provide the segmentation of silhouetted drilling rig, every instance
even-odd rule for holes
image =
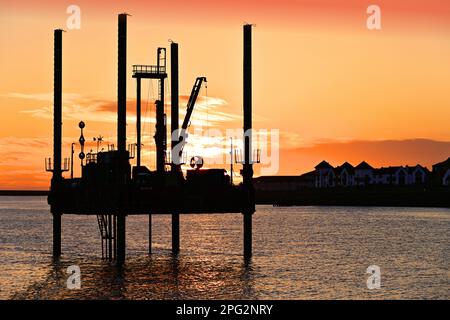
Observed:
[[[186,115],[180,130],[179,125],[178,43],[171,43],[171,143],[170,162],[166,157],[167,139],[164,88],[167,77],[166,68],[166,48],[157,48],[157,65],[134,65],[132,77],[137,80],[136,123],[137,139],[136,150],[127,145],[126,139],[127,23],[127,14],[118,14],[118,87],[117,110],[117,149],[108,147],[108,151],[84,154],[84,138],[83,133],[84,123],[80,121],[81,135],[80,139],[82,167],[81,177],[67,179],[62,176],[62,171],[67,171],[68,161],[62,166],[61,151],[62,133],[62,30],[54,30],[54,133],[53,166],[50,158],[46,162],[48,171],[53,172],[48,200],[53,218],[53,257],[58,258],[61,254],[61,214],[96,215],[102,238],[102,256],[122,265],[125,261],[126,243],[126,215],[149,215],[149,252],[151,252],[151,218],[153,214],[170,214],[172,218],[172,252],[178,254],[180,246],[179,228],[180,224],[179,215],[193,213],[242,213],[244,229],[244,256],[247,260],[252,254],[252,216],[255,211],[254,192],[252,181],[253,171],[251,155],[252,103],[252,82],[251,25],[244,25],[243,89],[244,93],[243,105],[244,153],[242,174],[243,182],[239,185],[233,185],[225,169],[202,169],[202,158],[191,159],[192,170],[188,170],[185,178],[181,169],[183,147],[186,142],[186,132],[202,83],[207,81],[205,77],[197,77],[188,102]],[[156,170],[152,171],[141,163],[141,79],[159,79],[158,98],[156,102],[156,131],[155,135],[156,155]],[[129,160],[136,156],[136,166],[132,167]]]

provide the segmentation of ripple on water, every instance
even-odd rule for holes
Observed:
[[[57,264],[51,263],[51,219],[45,197],[0,197],[0,298],[31,299],[378,299],[449,299],[449,259],[450,209],[400,208],[316,207],[282,207],[258,206],[254,219],[254,256],[250,265],[242,261],[242,218],[241,214],[181,216],[181,242],[182,252],[177,258],[170,254],[170,216],[153,216],[153,255],[147,256],[148,221],[146,216],[130,216],[127,221],[127,260],[124,269],[120,271],[100,259],[100,242],[95,217],[63,215],[62,260]],[[66,268],[73,263],[81,267],[82,285],[81,290],[68,290]],[[373,264],[379,265],[382,273],[382,289],[368,290],[366,268]]]

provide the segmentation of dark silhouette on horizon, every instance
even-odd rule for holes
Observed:
[[[417,206],[450,207],[450,158],[444,161],[433,165],[431,171],[427,168],[418,164],[414,166],[395,166],[375,168],[364,160],[356,166],[346,162],[339,166],[334,167],[324,160],[315,166],[315,170],[296,176],[262,176],[254,179],[257,204],[292,205],[326,205],[367,206]]]

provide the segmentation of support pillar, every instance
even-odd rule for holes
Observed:
[[[164,103],[159,99],[156,103],[156,131],[155,135],[156,153],[156,161],[157,171],[161,176],[165,170],[165,156],[164,133],[165,127],[164,120],[165,122],[164,111]]]
[[[178,165],[181,161],[178,158],[179,156],[175,149],[176,146],[179,140],[179,136],[178,132],[179,126],[179,82],[178,49],[178,43],[172,43],[171,46],[171,154],[172,166],[171,168],[172,172],[176,172],[180,171],[180,166]]]
[[[173,215],[172,213],[172,250],[173,254],[178,254],[180,250],[180,216],[178,213],[174,213]]]
[[[148,253],[151,254],[152,252],[152,216],[153,215],[149,214],[149,223],[148,228],[149,232],[148,239]]]
[[[58,197],[60,185],[62,179],[61,162],[62,129],[62,34],[62,30],[59,29],[54,31],[54,97],[53,134],[53,173],[51,183],[51,193],[52,197]],[[57,212],[53,212],[53,255],[54,259],[58,259],[61,254],[61,213]]]
[[[62,30],[58,29],[54,31],[54,97],[53,134],[53,165],[52,188],[58,187],[58,184],[62,178],[61,163],[62,129],[62,34]]]
[[[113,220],[113,224],[112,227],[114,236],[113,239],[113,259],[116,260],[117,258],[117,216],[115,215],[112,216]]]
[[[126,236],[126,217],[124,213],[119,213],[117,216],[117,265],[122,266],[125,260],[126,248],[125,234]]]
[[[112,261],[113,259],[113,232],[112,225],[113,215],[109,214],[111,215],[107,215],[108,225],[108,255],[109,261]]]
[[[178,132],[179,126],[179,70],[178,47],[178,43],[172,43],[171,46],[171,154],[172,164],[171,168],[172,172],[176,173],[180,172],[180,165],[181,159],[177,159],[181,156],[177,153],[175,148],[179,140]],[[172,213],[172,250],[173,254],[178,254],[180,250],[180,220],[179,213]]]
[[[243,207],[244,241],[244,259],[249,259],[252,255],[252,216],[255,211],[255,200],[253,182],[253,176],[252,143],[252,25],[247,24],[243,26],[244,38],[243,80],[243,94],[244,130],[244,160],[242,173],[243,179],[243,187],[246,194],[246,202]]]
[[[244,259],[250,259],[252,255],[252,213],[248,212],[244,213],[243,212],[244,233]]]
[[[137,77],[137,95],[136,100],[137,98],[136,106],[136,110],[137,116],[136,120],[137,148],[137,167],[139,168],[141,164],[141,112],[141,78]]]
[[[61,214],[59,213],[53,213],[53,257],[54,259],[58,259],[61,255]]]
[[[122,205],[127,188],[126,184],[129,178],[125,169],[129,165],[128,153],[126,149],[126,90],[127,68],[127,14],[123,13],[118,15],[118,85],[117,108],[117,144],[119,155],[119,161],[117,167],[117,178],[115,191],[117,194],[117,210],[115,214],[117,215],[117,222],[116,227],[117,229],[116,262],[118,266],[122,266],[125,260],[126,248],[126,215],[124,211],[127,209]]]
[[[118,150],[122,152],[126,152],[126,94],[127,64],[126,66],[127,58],[127,14],[119,14],[118,21],[118,92],[117,107],[118,105],[117,114],[118,118],[117,125],[117,140]]]

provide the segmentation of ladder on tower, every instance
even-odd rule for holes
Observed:
[[[157,70],[163,70],[165,73],[166,69],[166,48],[161,48],[161,47],[157,49]],[[161,100],[164,88],[164,78],[160,78],[159,80],[158,91],[158,99]]]
[[[97,220],[101,238],[102,254],[102,259],[107,259],[111,261],[116,258],[116,217],[113,215],[97,215]]]

